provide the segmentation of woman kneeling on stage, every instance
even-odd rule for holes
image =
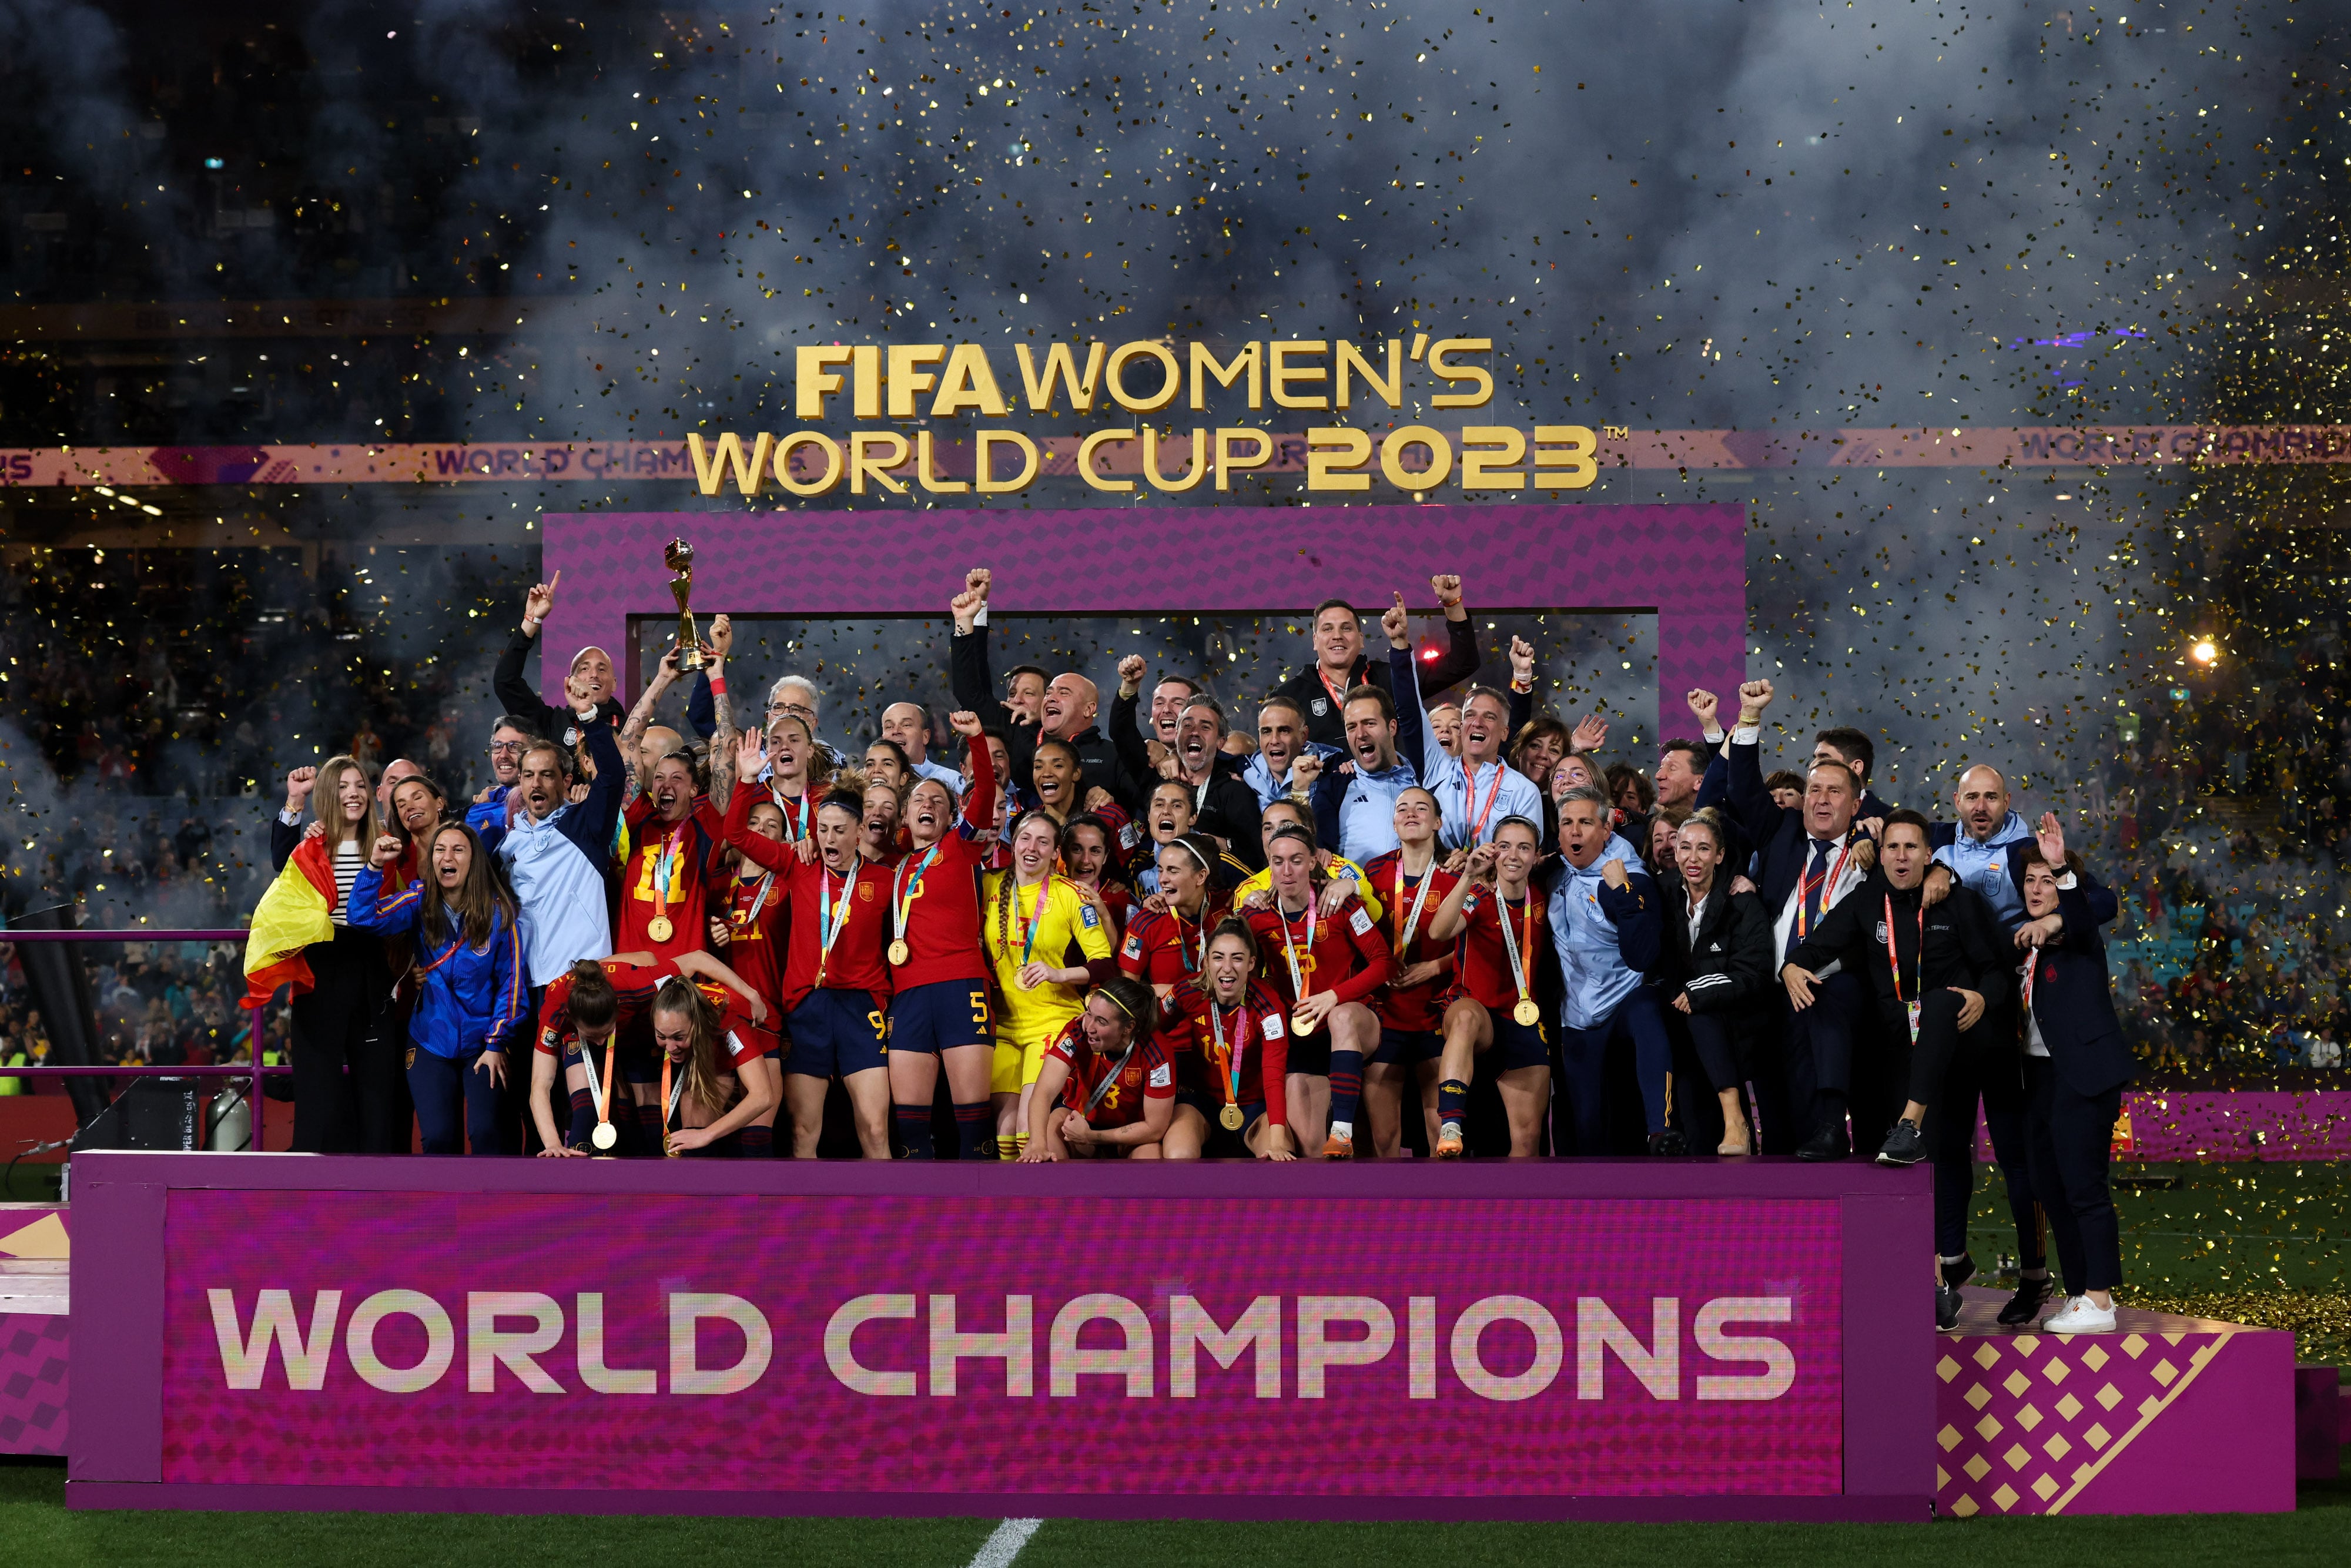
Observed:
[[[1159,1006],[1147,985],[1119,976],[1102,983],[1090,994],[1082,1010],[1048,1047],[1030,1100],[1030,1136],[1019,1157],[1022,1164],[1084,1158],[1157,1159],[1173,1118],[1176,1091],[1175,1071],[1157,1030]]]
[[[1286,1124],[1288,1025],[1280,998],[1255,977],[1259,953],[1247,920],[1228,915],[1208,936],[1201,975],[1186,977],[1172,988],[1160,1034],[1178,1069],[1176,1105],[1162,1152],[1169,1159],[1198,1159],[1214,1141],[1220,1155],[1240,1150],[1263,1159],[1295,1160]]]
[[[661,1085],[632,1084],[639,1094],[653,1093],[663,1122],[664,1153],[738,1153],[738,1134],[776,1105],[779,1095],[777,1071],[756,1032],[720,1010],[700,988],[681,976],[664,980],[650,1009],[653,1042],[661,1059]]]

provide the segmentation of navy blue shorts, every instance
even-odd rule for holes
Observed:
[[[843,1076],[885,1066],[890,1019],[865,990],[824,988],[813,991],[790,1013],[789,1032],[791,1046],[784,1063],[785,1073],[822,1078]]]
[[[888,1010],[890,1048],[904,1052],[935,1053],[950,1048],[992,1045],[987,983],[984,980],[947,980],[929,983],[895,993]]]
[[[1215,1091],[1186,1086],[1179,1088],[1176,1097],[1178,1106],[1189,1105],[1204,1117],[1212,1132],[1223,1130],[1219,1119],[1225,1103]],[[1249,1127],[1266,1115],[1266,1105],[1262,1100],[1242,1100],[1238,1103],[1244,1118],[1241,1131],[1245,1133]]]
[[[1401,1063],[1410,1066],[1441,1059],[1444,1042],[1442,1032],[1430,1030],[1399,1030],[1383,1026],[1380,1045],[1370,1060],[1376,1063]]]
[[[1330,1071],[1332,1049],[1332,1036],[1327,1026],[1309,1035],[1292,1034],[1289,1040],[1286,1061],[1287,1073],[1327,1076]]]
[[[1523,1068],[1547,1066],[1551,1058],[1541,1021],[1526,1026],[1516,1022],[1506,1009],[1490,1010],[1493,1039],[1489,1060],[1498,1072]]]

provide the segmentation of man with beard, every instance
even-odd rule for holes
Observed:
[[[1004,728],[1017,784],[1030,783],[1032,757],[1040,741],[1050,737],[1072,747],[1081,761],[1080,800],[1098,787],[1126,807],[1134,804],[1123,779],[1113,744],[1093,726],[1099,710],[1099,693],[1092,681],[1074,673],[1064,673],[1045,685],[1033,722],[1013,709]],[[987,599],[992,580],[990,571],[981,569],[967,572],[964,590],[950,603],[956,631],[950,640],[950,680],[959,706],[975,712],[987,712],[992,679],[988,672]]]
[[[1212,698],[1198,695],[1186,704],[1178,724],[1176,748],[1171,761],[1173,779],[1191,789],[1196,830],[1216,837],[1228,853],[1243,861],[1252,871],[1264,868],[1265,861],[1259,830],[1259,810],[1255,794],[1244,782],[1217,766],[1226,728],[1223,711]]]
[[[1445,818],[1440,840],[1449,851],[1489,841],[1496,826],[1506,817],[1519,816],[1540,823],[1542,820],[1542,797],[1536,786],[1502,761],[1502,748],[1510,735],[1508,698],[1488,688],[1473,687],[1463,705],[1459,756],[1446,754],[1432,727],[1423,718],[1423,783],[1437,796]],[[1418,706],[1416,694],[1399,706],[1401,709]],[[1400,722],[1415,716],[1400,711]]]
[[[507,818],[507,798],[518,780],[520,759],[534,733],[527,727],[529,720],[520,715],[502,715],[494,724],[488,747],[493,782],[480,792],[465,814],[465,822],[481,836],[486,846],[494,850],[504,831]]]
[[[1358,685],[1389,685],[1389,670],[1366,657],[1361,619],[1347,601],[1333,599],[1316,606],[1312,622],[1314,663],[1277,686],[1274,695],[1290,698],[1306,716],[1308,739],[1335,747],[1343,742],[1343,709],[1347,693]],[[1435,694],[1475,674],[1481,663],[1476,632],[1463,601],[1459,577],[1437,574],[1429,580],[1447,622],[1448,645],[1440,656],[1416,670],[1416,695]],[[1401,708],[1401,694],[1390,691]]]
[[[578,746],[582,728],[574,710],[546,706],[527,679],[524,665],[536,644],[541,624],[552,609],[562,573],[559,570],[552,580],[536,584],[529,590],[518,632],[502,653],[493,674],[493,692],[511,715],[529,721],[528,733],[544,735],[569,748]],[[576,652],[569,667],[568,693],[573,682],[593,708],[592,718],[618,728],[624,712],[616,698],[614,668],[608,652],[590,644]]]
[[[1343,748],[1306,739],[1306,716],[1293,699],[1278,694],[1261,705],[1258,727],[1259,750],[1242,768],[1242,776],[1261,806],[1309,790],[1322,771],[1320,763],[1341,756]],[[1316,758],[1318,766],[1301,774],[1293,766],[1305,757]]]
[[[599,709],[584,691],[572,722],[584,733],[595,776],[586,799],[576,804],[568,802],[567,750],[550,741],[534,740],[524,750],[512,796],[510,819],[496,852],[517,898],[520,936],[532,988],[542,988],[579,960],[605,958],[612,952],[605,903],[605,870],[621,804],[622,765],[614,728],[599,721]]]

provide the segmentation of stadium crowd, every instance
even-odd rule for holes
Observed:
[[[2120,1266],[2105,1175],[2107,1130],[2135,1066],[2111,1005],[2101,928],[2118,910],[2050,812],[2029,824],[1995,768],[1966,769],[1942,821],[1877,799],[1870,738],[1850,727],[1823,729],[1802,771],[1764,773],[1760,732],[1777,695],[1769,681],[1743,685],[1727,727],[1713,693],[1687,695],[1697,738],[1666,741],[1652,769],[1602,759],[1607,727],[1537,711],[1531,646],[1513,638],[1510,688],[1454,687],[1482,658],[1458,578],[1432,577],[1447,643],[1416,661],[1402,593],[1378,619],[1379,653],[1352,604],[1318,605],[1306,666],[1238,714],[1189,677],[1124,659],[1110,700],[1080,674],[991,666],[986,570],[951,599],[950,715],[895,703],[855,756],[827,741],[816,685],[786,674],[751,706],[728,689],[729,618],[671,651],[625,713],[605,649],[571,655],[562,706],[543,706],[525,673],[559,582],[536,585],[497,669],[487,788],[454,799],[428,768],[345,755],[289,773],[246,962],[251,1007],[289,983],[298,1149],[432,1153],[816,1155],[831,1103],[864,1155],[1010,1159],[1787,1153],[1935,1166],[1938,1316],[1956,1312],[1980,1105],[2007,1186],[2024,1275],[2011,1321],[2036,1318],[2050,1294],[2041,1208],[2075,1297],[2059,1316],[2095,1329]]]

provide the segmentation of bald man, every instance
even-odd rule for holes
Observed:
[[[985,716],[1000,712],[1015,782],[1024,790],[1033,789],[1031,767],[1037,744],[1049,737],[1067,742],[1078,754],[1081,770],[1077,799],[1098,786],[1133,812],[1143,804],[1121,769],[1111,739],[1094,726],[1101,704],[1095,683],[1071,671],[1048,682],[1036,722],[1024,721],[998,696],[989,667],[987,610],[992,576],[985,568],[967,572],[962,591],[950,601],[955,630],[950,641],[949,678],[958,706]]]
[[[2015,864],[2014,849],[2034,842],[2034,832],[2022,815],[2011,809],[2008,782],[1999,769],[1988,764],[1976,764],[1962,770],[1952,794],[1957,823],[1936,823],[1933,828],[1934,861],[1991,904],[2004,925],[2012,930],[2022,921],[2022,869]]]

